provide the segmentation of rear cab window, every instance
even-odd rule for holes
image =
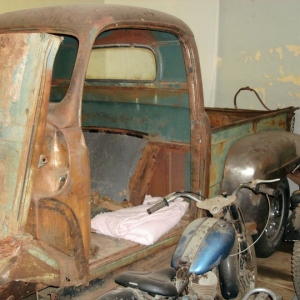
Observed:
[[[122,46],[120,47],[105,47],[95,48],[92,50],[86,76],[86,80],[113,80],[136,81],[147,81],[151,82],[155,80],[157,71],[156,66],[155,54],[149,48],[135,47],[130,47]]]

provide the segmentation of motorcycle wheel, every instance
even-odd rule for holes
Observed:
[[[298,299],[300,299],[300,241],[295,241],[294,243],[292,257],[292,268],[293,282],[296,294]]]
[[[239,293],[237,297],[232,300],[239,300],[243,298],[245,294],[256,287],[257,281],[257,269],[255,249],[253,245],[252,238],[250,234],[246,234],[246,240],[248,252],[240,253],[240,244],[234,247],[231,255],[235,255],[232,257],[236,257],[236,270],[238,278],[238,283]],[[232,274],[230,268],[226,269],[226,265],[222,272],[225,279],[227,277],[228,282],[230,282],[230,278]],[[225,299],[221,295],[221,287],[215,299]],[[229,297],[225,297],[226,300]]]
[[[281,180],[277,188],[281,190],[281,195],[274,197],[270,197],[270,218],[265,228],[261,229],[257,234],[253,236],[253,240],[258,240],[255,244],[255,249],[257,257],[265,258],[271,256],[280,246],[287,222],[289,210],[290,201],[289,200],[290,195],[289,186],[287,179]],[[263,234],[261,236],[262,230],[264,230]]]
[[[239,255],[239,264],[240,286],[240,294],[238,298],[239,299],[243,298],[245,294],[256,287],[257,283],[257,267],[256,258],[255,247],[253,246],[253,242],[252,238],[250,234],[246,234],[247,242],[247,247],[249,247],[247,255],[243,254],[243,253]]]

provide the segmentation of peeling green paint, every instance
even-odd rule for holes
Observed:
[[[56,260],[53,259],[49,257],[48,253],[42,250],[41,248],[31,245],[28,249],[28,251],[32,256],[36,257],[41,261],[51,267],[55,269],[59,270],[59,266],[60,267]],[[53,274],[52,275],[53,277]]]

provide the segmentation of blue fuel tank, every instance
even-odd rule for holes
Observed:
[[[171,265],[176,269],[178,269],[180,265],[190,265],[190,269],[189,272],[198,275],[204,274],[218,265],[224,259],[228,256],[234,244],[236,235],[235,231],[232,225],[223,220],[214,218],[200,218],[191,222],[182,234],[171,261]]]

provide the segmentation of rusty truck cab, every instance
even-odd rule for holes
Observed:
[[[31,177],[25,180],[24,207],[21,225],[11,235],[12,244],[16,236],[27,236],[21,247],[2,258],[2,275],[7,278],[2,288],[4,294],[17,287],[23,292],[29,290],[28,282],[32,283],[30,292],[45,286],[69,286],[82,284],[118,268],[118,261],[106,267],[106,258],[91,256],[91,217],[96,213],[91,207],[91,196],[104,196],[116,203],[127,201],[133,205],[141,204],[146,194],[163,195],[178,189],[191,189],[207,196],[210,140],[210,127],[208,118],[204,110],[199,60],[193,35],[189,28],[179,19],[158,12],[140,8],[90,4],[43,8],[0,15],[0,35],[22,34],[25,38],[33,34],[51,36],[60,41],[54,61],[44,72],[50,79],[43,81],[46,92],[40,109],[31,108],[36,117],[34,124],[38,131],[31,136],[32,149],[29,153],[25,169],[30,171]],[[138,247],[134,248],[142,258],[175,244],[180,234],[179,230],[175,236],[170,235],[149,249]],[[122,73],[110,71],[111,65],[103,65],[103,58],[108,55],[114,58],[109,60],[126,70]],[[124,266],[138,259],[129,253],[119,266]],[[196,208],[192,205],[188,215],[193,219],[196,215]],[[7,234],[1,230],[1,239],[7,240]],[[15,221],[10,218],[8,226]],[[140,59],[146,64],[140,66]],[[1,249],[6,248],[3,242]]]

